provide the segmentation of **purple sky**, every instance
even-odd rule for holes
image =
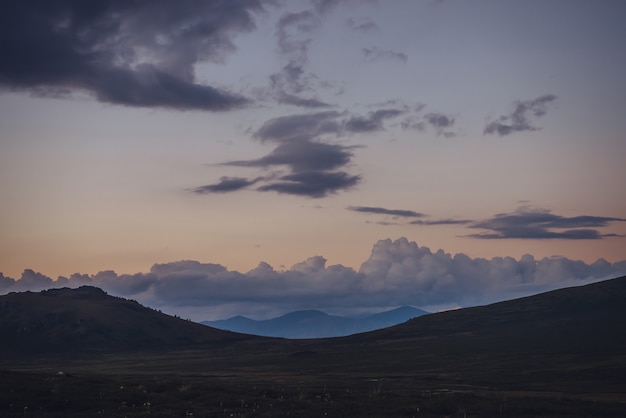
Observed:
[[[0,250],[0,291],[97,282],[111,291],[206,320],[233,312],[267,315],[298,307],[334,309],[379,309],[400,304],[420,306],[467,305],[620,274],[626,254],[626,118],[626,47],[626,3],[620,0],[529,0],[524,2],[440,0],[167,1],[161,0],[127,2],[100,0],[91,2],[10,0],[0,18]],[[154,274],[157,264],[176,270]],[[440,258],[420,255],[426,246]],[[184,267],[179,260],[199,260]],[[206,265],[220,266],[207,273]]]

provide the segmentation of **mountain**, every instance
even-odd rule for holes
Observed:
[[[253,335],[292,338],[321,338],[343,336],[379,329],[399,324],[413,318],[426,314],[428,312],[412,307],[404,306],[395,309],[361,318],[352,318],[330,315],[317,310],[305,310],[292,312],[276,318],[265,320],[253,320],[239,315],[225,320],[211,321],[205,321],[201,323],[215,328]]]
[[[24,355],[42,353],[54,353],[124,351],[142,349],[169,349],[249,339],[250,337],[212,328],[170,316],[142,306],[135,301],[110,296],[97,287],[84,286],[77,289],[62,288],[36,292],[11,293],[0,297],[0,334],[2,338],[0,345],[0,353],[20,353]]]

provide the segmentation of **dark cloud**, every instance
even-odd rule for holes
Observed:
[[[496,214],[493,218],[474,223],[470,228],[483,229],[493,232],[473,234],[469,237],[484,239],[566,239],[570,240],[591,239],[600,239],[607,236],[615,236],[615,234],[608,234],[604,235],[594,228],[605,227],[614,222],[626,222],[625,218],[591,216],[587,215],[571,217],[566,217],[554,214],[548,210],[540,209],[531,209],[523,206],[513,213]]]
[[[219,182],[215,184],[207,185],[199,187],[193,189],[194,192],[199,194],[218,193],[225,193],[237,191],[247,188],[255,184],[264,178],[260,177],[250,180],[245,178],[239,177],[225,177],[221,177]]]
[[[526,101],[517,101],[513,110],[510,114],[501,116],[498,119],[487,124],[484,129],[484,134],[496,134],[499,136],[505,136],[515,132],[534,131],[540,129],[533,125],[533,119],[542,117],[547,113],[548,105],[556,100],[558,97],[552,94],[548,94],[532,100]]]
[[[27,269],[19,281],[0,275],[0,293],[29,290],[35,291],[57,287],[76,287],[87,284],[97,286],[114,295],[138,300],[142,303],[169,313],[200,320],[221,319],[237,315],[255,316],[259,314],[274,316],[298,309],[319,309],[331,312],[341,310],[346,313],[405,305],[424,307],[433,306],[469,306],[513,298],[562,287],[578,285],[626,274],[626,261],[610,263],[602,259],[590,264],[561,257],[553,257],[536,260],[532,255],[524,255],[518,260],[510,257],[472,258],[462,253],[453,255],[440,250],[434,252],[404,238],[396,240],[381,240],[373,246],[370,257],[361,265],[358,271],[339,265],[328,265],[322,256],[313,256],[282,271],[277,271],[262,261],[257,268],[245,273],[227,270],[223,265],[188,260],[154,265],[148,273],[126,274],[119,275],[109,270],[92,275],[76,274],[54,281],[40,273]]]
[[[278,193],[320,198],[342,191],[350,190],[362,180],[359,175],[352,175],[340,170],[350,165],[356,149],[361,147],[328,143],[325,137],[330,135],[337,136],[343,132],[345,122],[342,118],[343,114],[335,111],[323,112],[285,116],[269,120],[254,133],[254,137],[262,142],[270,142],[278,144],[270,153],[259,159],[230,161],[218,165],[267,169],[277,166],[287,167],[291,173],[277,177],[260,177],[254,180],[266,183],[255,189],[262,192],[273,191]],[[238,179],[234,186],[248,187],[247,179]],[[203,187],[217,187],[222,184],[218,184]]]
[[[262,142],[268,141],[281,143],[282,142],[311,140],[326,134],[337,134],[341,133],[341,125],[338,120],[342,113],[334,111],[325,111],[316,113],[300,114],[280,117],[272,119],[264,123],[263,126],[254,133],[254,137]]]
[[[405,64],[408,60],[408,56],[401,52],[397,52],[392,50],[379,48],[379,47],[374,46],[369,48],[363,48],[362,53],[364,57],[367,62],[388,61],[397,61]]]
[[[354,133],[359,133],[374,132],[383,130],[385,120],[394,118],[405,113],[405,109],[380,109],[375,111],[369,112],[367,116],[354,116],[350,118],[345,122],[344,127],[347,131]]]
[[[424,214],[410,210],[403,210],[389,209],[378,207],[354,206],[350,206],[346,208],[351,211],[366,213],[379,214],[395,216],[400,217],[421,217],[425,216]]]
[[[352,150],[357,147],[351,146],[344,146],[319,142],[305,141],[293,141],[295,142],[282,143],[269,154],[259,159],[253,160],[236,161],[224,163],[223,165],[246,167],[259,167],[266,168],[278,165],[285,165],[290,167],[293,172],[318,171],[334,170],[348,164],[353,156]]]
[[[231,39],[234,35],[254,29],[253,14],[263,10],[262,2],[258,0],[222,2],[183,0],[176,2],[161,0],[125,2],[114,0],[104,0],[85,2],[65,0],[46,2],[31,0],[11,0],[4,5],[0,20],[0,86],[14,90],[27,90],[36,94],[67,96],[76,91],[86,91],[104,102],[131,106],[162,107],[179,109],[226,110],[245,105],[249,100],[230,92],[194,82],[194,64],[203,61],[222,62],[226,54],[236,49]]]
[[[273,191],[278,193],[320,198],[336,193],[341,190],[348,190],[360,183],[361,177],[357,175],[350,175],[345,172],[309,171],[311,172],[302,172],[283,176],[279,179],[280,181],[261,186],[256,190],[263,191]]]

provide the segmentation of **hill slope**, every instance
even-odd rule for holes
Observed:
[[[15,293],[0,296],[0,353],[14,353],[29,354],[62,352],[66,353],[98,351],[102,352],[147,349],[179,348],[196,345],[239,340],[250,337],[211,328],[188,321],[172,317],[142,306],[136,302],[108,295],[97,287],[84,286],[77,289],[53,289],[35,293],[31,292]]]
[[[309,362],[311,369],[335,370],[339,368],[352,374],[406,376],[467,382],[474,384],[519,386],[541,388],[549,384],[551,389],[578,388],[582,386],[626,391],[626,328],[622,325],[626,314],[626,276],[584,286],[562,289],[524,298],[478,307],[423,316],[394,327],[363,334],[329,340]]]
[[[266,320],[255,320],[240,316],[218,321],[203,321],[202,324],[225,330],[255,335],[290,338],[319,338],[343,336],[379,329],[399,324],[413,318],[426,314],[427,312],[411,307],[405,306],[399,308],[361,318],[352,318],[330,315],[320,311],[314,310],[295,311],[279,317]]]

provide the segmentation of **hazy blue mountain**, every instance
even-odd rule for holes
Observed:
[[[228,319],[215,321],[204,321],[200,323],[216,328],[242,333],[264,336],[291,338],[318,338],[344,336],[384,328],[402,323],[408,320],[429,313],[411,306],[404,306],[388,311],[358,318],[354,318],[330,315],[317,310],[305,310],[292,312],[276,318],[265,320],[255,320],[241,316],[236,316]]]

